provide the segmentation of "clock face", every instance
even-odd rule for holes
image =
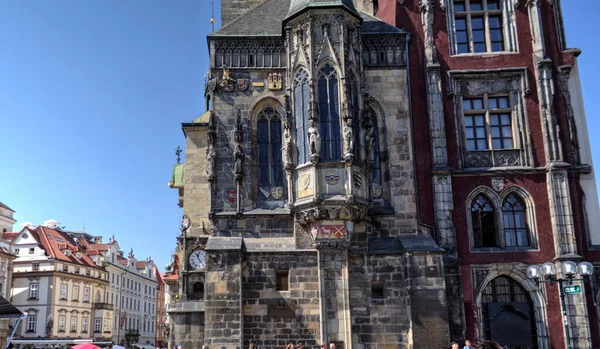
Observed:
[[[206,255],[205,251],[200,250],[196,250],[190,255],[189,260],[190,266],[195,270],[197,270],[204,269],[206,264]]]

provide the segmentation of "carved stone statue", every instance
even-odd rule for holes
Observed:
[[[365,138],[366,154],[367,162],[372,162],[374,161],[374,157],[375,147],[373,134],[374,130],[372,122],[369,122],[365,130]]]
[[[52,334],[53,324],[53,317],[52,315],[48,315],[47,319],[46,328],[46,334],[49,338]]]
[[[320,153],[321,144],[321,140],[316,127],[313,122],[311,125],[308,130],[309,139],[310,153],[311,156],[316,156],[318,157]]]
[[[243,173],[243,165],[245,154],[243,148],[240,144],[236,144],[235,155],[235,162],[234,171],[236,176],[241,176]]]
[[[348,154],[351,155],[353,154],[354,144],[354,138],[352,124],[352,120],[348,119],[344,128],[344,154]]]
[[[216,151],[215,151],[214,147],[209,145],[209,146],[206,151],[206,162],[205,167],[206,175],[210,178],[208,179],[213,178],[214,174],[214,159],[216,155]]]
[[[230,73],[230,71],[226,65],[223,66],[223,71],[222,80],[227,81],[231,80]]]
[[[283,163],[285,168],[287,169],[292,167],[293,165],[293,145],[289,129],[284,130],[284,139],[283,158]]]

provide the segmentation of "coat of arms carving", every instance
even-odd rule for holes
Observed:
[[[239,90],[243,92],[247,90],[248,90],[250,82],[249,79],[237,79],[237,86]]]
[[[281,73],[277,73],[273,72],[275,73],[270,73],[268,76],[268,86],[269,90],[281,90],[282,88],[282,75]]]

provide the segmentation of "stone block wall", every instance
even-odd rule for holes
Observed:
[[[242,274],[242,292],[244,349],[252,343],[261,349],[281,349],[291,342],[314,348],[318,345],[320,338],[319,282],[317,253],[316,252],[274,253],[253,253],[245,255],[245,262]],[[289,270],[289,291],[276,291],[275,277],[276,271]]]
[[[366,92],[378,103],[381,108],[380,112],[385,115],[385,124],[379,126],[381,137],[385,137],[386,145],[381,156],[386,159],[387,175],[384,170],[383,183],[384,196],[388,198],[390,204],[395,210],[393,229],[397,234],[401,234],[408,230],[416,231],[417,225],[416,191],[415,186],[413,148],[411,139],[412,129],[410,115],[407,71],[398,69],[390,70],[368,69],[364,73]]]
[[[242,326],[241,301],[241,251],[209,251],[207,258],[205,306],[205,321],[207,325],[205,329],[206,345],[210,348],[217,349],[242,349],[242,335],[241,330]]]
[[[186,132],[186,156],[184,178],[184,191],[185,213],[190,219],[190,227],[188,231],[188,235],[197,236],[202,235],[211,231],[211,223],[208,219],[208,214],[210,210],[209,203],[209,194],[210,196],[209,183],[205,172],[207,139],[207,130],[204,128],[190,130]]]
[[[403,257],[399,255],[369,255],[350,253],[349,258],[349,270],[350,302],[352,322],[353,348],[358,349],[395,349],[407,347],[410,327],[406,304],[406,294],[404,282],[405,272]],[[383,282],[383,295],[372,295],[372,282]]]
[[[195,348],[198,343],[203,343],[204,339],[204,329],[205,323],[204,318],[204,314],[200,312],[196,312],[192,313],[184,313],[170,314],[173,324],[172,334],[170,340],[174,345],[181,344],[183,348]]]

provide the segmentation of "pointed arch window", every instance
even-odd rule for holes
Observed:
[[[259,166],[258,177],[259,187],[281,187],[283,184],[283,175],[281,129],[281,119],[277,112],[272,107],[267,107],[259,114],[257,124],[258,156],[258,168]]]
[[[495,215],[495,207],[489,198],[482,194],[478,194],[471,204],[471,213],[474,244],[475,247],[498,247],[497,230]]]
[[[310,100],[310,95],[308,77],[308,73],[302,69],[296,74],[294,84],[294,111],[296,127],[297,160],[299,164],[307,163],[310,159],[309,149],[308,134],[309,123],[308,116],[308,111]]]
[[[381,185],[382,183],[381,155],[380,150],[380,140],[378,124],[377,115],[371,108],[370,112],[371,116],[373,145],[373,157],[374,161],[372,169],[372,180],[373,184]]]
[[[323,161],[342,160],[339,108],[339,92],[337,75],[334,69],[331,65],[327,64],[319,71],[318,82],[318,100],[319,112],[320,134],[322,142],[320,157]]]
[[[508,247],[526,247],[530,246],[528,226],[527,227],[526,206],[522,199],[516,193],[511,193],[505,200],[503,204],[503,219],[504,225],[505,245]]]

